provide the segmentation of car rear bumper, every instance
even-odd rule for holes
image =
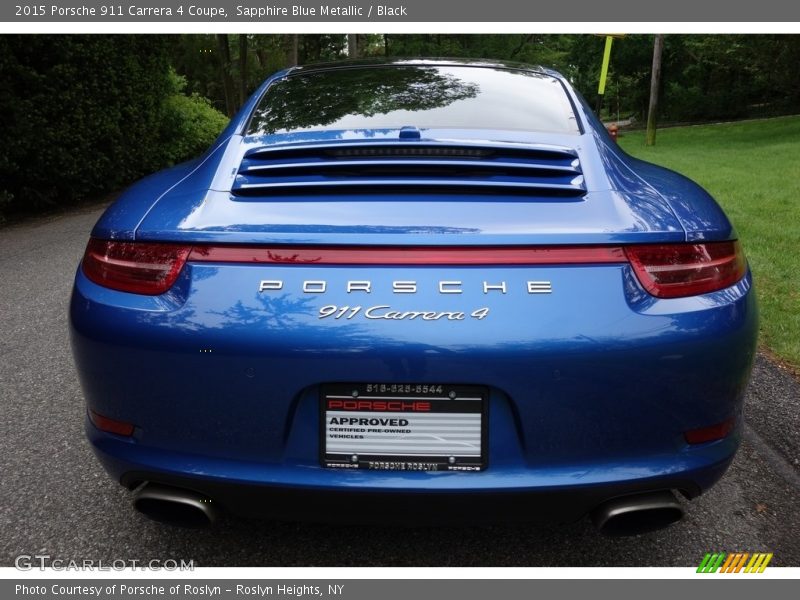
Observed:
[[[277,514],[275,496],[394,497],[470,496],[491,503],[502,497],[513,503],[550,505],[553,518],[571,520],[609,498],[643,491],[675,489],[692,498],[709,487],[723,474],[738,447],[742,402],[755,350],[757,312],[749,274],[734,287],[697,297],[658,301],[641,290],[627,265],[483,269],[372,269],[302,266],[188,265],[172,291],[156,298],[106,290],[77,274],[71,309],[73,350],[90,410],[137,426],[130,439],[104,433],[88,423],[87,433],[106,470],[128,487],[148,480],[188,487],[210,496],[234,512]],[[320,466],[320,385],[337,382],[449,383],[488,387],[487,469],[476,473],[333,470]],[[341,282],[359,272],[379,289],[397,279],[419,281],[421,289],[434,288],[436,280],[462,280],[463,294],[372,295],[373,303],[429,310],[491,308],[490,318],[454,322],[319,319],[318,309],[324,304],[353,305],[355,296],[344,292]],[[686,444],[684,432],[734,418],[738,426],[723,440],[697,445]],[[553,294],[534,297],[510,291],[525,280],[552,281]],[[332,289],[323,296],[299,294],[303,280],[326,279]],[[281,294],[259,294],[258,281],[280,279],[285,283]],[[509,293],[485,294],[480,282],[509,281]]]
[[[478,473],[404,473],[402,477],[387,473],[329,470],[313,464],[288,466],[221,460],[143,448],[122,438],[99,431],[87,417],[86,430],[96,455],[106,470],[124,486],[132,490],[144,483],[155,483],[196,492],[211,499],[217,509],[247,518],[270,518],[324,522],[366,522],[404,524],[424,524],[495,523],[513,521],[572,523],[608,500],[662,490],[673,490],[691,500],[723,477],[741,440],[738,427],[727,439],[688,450],[680,457],[647,457],[638,464],[573,465],[533,470],[520,467],[489,470]]]

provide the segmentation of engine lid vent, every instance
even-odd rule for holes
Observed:
[[[241,164],[232,189],[233,194],[244,197],[261,197],[274,195],[328,193],[379,193],[416,191],[421,193],[444,192],[523,195],[574,198],[585,194],[586,188],[579,160],[574,150],[555,146],[413,142],[381,142],[339,143],[265,147],[248,151]]]

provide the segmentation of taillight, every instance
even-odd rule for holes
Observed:
[[[659,298],[675,298],[712,292],[732,285],[745,275],[746,263],[738,241],[716,242],[696,244],[667,244],[620,246],[439,247],[242,246],[184,245],[165,243],[113,241],[91,239],[83,260],[83,270],[88,278],[99,285],[127,292],[152,295],[162,294],[173,285],[188,259],[192,262],[385,265],[516,265],[605,264],[630,262],[640,282],[649,293]]]
[[[626,254],[642,286],[652,295],[661,298],[676,298],[713,292],[730,286],[737,282],[746,274],[746,263],[739,241],[726,241],[692,244],[632,245],[625,248]]]
[[[421,246],[258,246],[214,246],[204,245],[194,247],[189,257],[190,262],[271,263],[333,265],[453,265],[550,265],[624,263],[627,259],[620,246],[515,246],[508,247],[488,246],[455,246],[443,247]]]
[[[85,274],[94,283],[117,290],[139,294],[156,295],[166,292],[175,282],[188,257],[191,247],[173,244],[115,241],[91,239],[87,247],[83,260],[82,267]]]

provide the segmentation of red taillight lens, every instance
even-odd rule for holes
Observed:
[[[637,245],[626,247],[625,252],[640,282],[649,293],[660,298],[675,298],[708,293],[728,287],[739,281],[746,273],[746,263],[739,241],[727,241],[695,244],[677,244]]]
[[[625,263],[626,257],[620,246],[530,246],[508,247],[486,246],[469,247],[461,246],[440,247],[422,246],[362,246],[322,246],[310,247],[288,246],[195,246],[189,257],[191,262],[218,262],[357,265],[537,265]]]
[[[164,293],[173,285],[185,263],[192,247],[170,244],[111,241],[91,239],[87,247],[82,264],[84,273],[94,283],[117,290],[139,294],[156,295]]]
[[[89,414],[90,419],[95,426],[102,431],[128,437],[133,435],[135,428],[133,424],[112,419],[104,416],[90,409]]]
[[[111,241],[91,239],[83,259],[83,270],[88,278],[99,285],[127,292],[152,295],[162,294],[173,285],[187,260],[198,262],[216,262],[367,265],[527,265],[620,263],[629,261],[642,285],[652,295],[662,298],[672,298],[702,294],[728,287],[741,279],[746,272],[746,263],[738,241],[697,244],[671,244],[618,246],[449,247],[315,247],[215,246],[187,246],[165,243]]]
[[[684,436],[688,444],[700,444],[719,440],[725,438],[733,430],[736,418],[732,417],[720,423],[708,427],[686,431]]]

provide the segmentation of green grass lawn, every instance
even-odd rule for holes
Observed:
[[[670,168],[688,176],[706,188],[723,207],[737,230],[754,274],[761,315],[761,344],[795,368],[800,368],[800,117],[785,117],[765,120],[716,125],[670,128],[658,131],[656,147],[644,147],[644,132],[625,133],[620,139],[621,146],[633,156]]]

